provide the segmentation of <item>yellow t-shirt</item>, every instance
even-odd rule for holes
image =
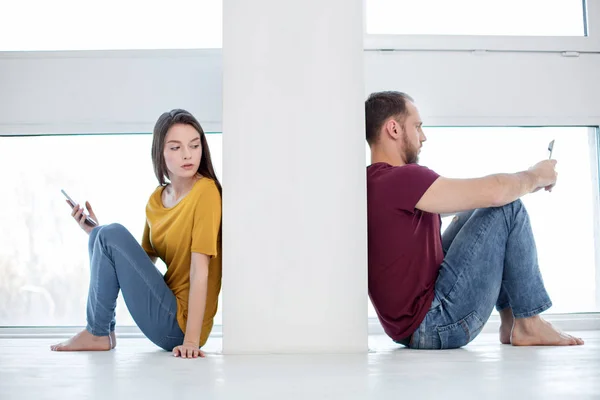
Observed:
[[[216,313],[222,273],[220,228],[221,220],[221,196],[214,181],[208,178],[202,178],[196,182],[191,190],[181,201],[171,208],[164,207],[161,198],[164,187],[158,187],[150,197],[146,207],[146,223],[142,243],[143,248],[149,256],[161,258],[167,266],[167,271],[164,277],[165,281],[176,297],[177,301],[177,322],[185,334],[188,310],[191,258],[192,252],[210,255],[206,305],[200,339],[200,347],[205,344],[213,325],[213,319]]]

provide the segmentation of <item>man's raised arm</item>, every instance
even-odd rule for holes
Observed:
[[[474,179],[454,179],[439,177],[423,195],[415,207],[426,212],[441,214],[451,214],[478,208],[499,207],[509,203],[527,194],[542,188],[549,190],[556,184],[557,174],[555,170],[556,160],[544,160],[526,171],[510,174],[496,174]]]

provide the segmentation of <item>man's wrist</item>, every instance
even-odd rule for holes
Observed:
[[[528,170],[520,173],[521,176],[524,181],[526,186],[526,190],[528,193],[534,191],[538,186],[538,179],[539,181],[538,175],[534,172],[530,170]]]

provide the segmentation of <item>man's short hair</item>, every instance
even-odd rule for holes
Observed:
[[[383,91],[371,94],[365,103],[366,133],[366,139],[370,146],[378,141],[381,129],[384,123],[388,118],[393,117],[401,123],[408,116],[407,101],[414,102],[413,98],[405,93],[396,91]]]

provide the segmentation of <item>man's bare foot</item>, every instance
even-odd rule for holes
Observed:
[[[499,312],[501,319],[501,324],[499,332],[499,336],[501,344],[511,344],[511,335],[514,323],[514,319],[511,308],[506,308]]]
[[[109,335],[109,336],[111,343],[111,349],[114,349],[116,346],[116,336],[115,331],[111,331]]]
[[[86,330],[83,330],[68,340],[50,347],[52,351],[106,351],[111,350],[111,340],[110,336],[94,336]]]
[[[528,318],[516,319],[512,332],[511,339],[512,346],[558,346],[581,345],[585,344],[583,340],[564,333],[554,327],[549,323],[538,316]]]

